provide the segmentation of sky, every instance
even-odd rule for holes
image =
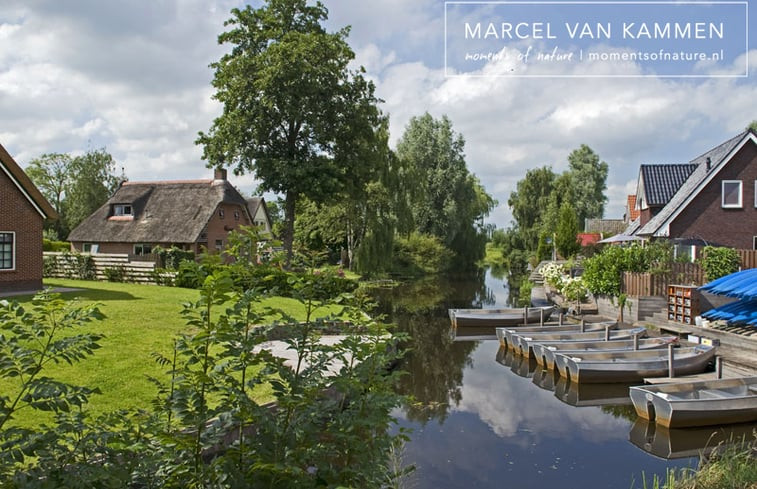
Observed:
[[[499,203],[487,220],[499,227],[508,227],[513,219],[506,200],[528,169],[549,165],[556,173],[566,170],[569,152],[586,143],[609,165],[606,218],[622,218],[627,195],[635,192],[640,163],[685,163],[743,130],[757,115],[757,49],[747,35],[755,25],[746,15],[753,1],[700,5],[677,1],[658,11],[654,5],[624,6],[611,0],[592,5],[456,3],[439,0],[322,0],[329,11],[328,30],[352,26],[348,40],[356,55],[354,66],[364,66],[390,119],[391,145],[395,145],[411,118],[428,112],[437,118],[447,114],[455,130],[464,136],[467,165]],[[232,8],[247,4],[236,0],[135,0],[128,2],[105,0],[4,0],[0,15],[0,142],[23,168],[41,154],[54,152],[76,154],[105,147],[130,180],[211,178],[195,142],[198,131],[207,131],[222,108],[213,98],[211,65],[229,49],[216,43]],[[586,52],[656,52],[660,49],[714,52],[724,50],[723,60],[693,63],[627,61],[536,61],[536,53],[551,53],[556,47],[559,54]],[[716,35],[681,39],[639,38],[641,23],[650,27],[655,23],[716,25]],[[251,174],[230,179],[244,193],[251,194],[258,185]],[[465,38],[465,21],[471,30],[481,22],[480,39]],[[591,27],[579,40],[575,23]],[[474,56],[489,53],[500,58],[472,61]],[[612,27],[612,36],[603,35],[596,25]],[[529,47],[533,50],[530,64],[521,62]],[[725,34],[716,36],[722,21]],[[491,23],[495,30],[483,36]]]

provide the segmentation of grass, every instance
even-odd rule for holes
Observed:
[[[189,331],[180,314],[183,303],[195,301],[200,297],[197,290],[149,285],[58,279],[45,280],[45,287],[77,288],[77,291],[61,293],[65,300],[78,299],[82,304],[99,303],[106,319],[86,326],[77,332],[91,331],[106,335],[94,355],[71,366],[67,364],[50,365],[43,374],[73,384],[99,388],[103,394],[91,397],[89,408],[94,415],[123,409],[147,407],[156,394],[156,389],[146,376],[167,379],[166,368],[158,366],[150,355],[155,351],[169,357],[172,355],[173,341],[178,334]],[[282,309],[298,319],[305,319],[305,309],[294,299],[279,297],[265,299],[264,305]],[[20,411],[16,420],[20,425],[33,426],[43,421],[37,413]],[[17,388],[11,379],[0,379],[0,392],[7,393],[12,392]],[[270,400],[270,392],[267,387],[259,389],[256,401],[263,402]],[[22,303],[31,301],[31,297],[10,298]]]
[[[643,489],[757,489],[757,431],[753,431],[752,440],[746,440],[742,443],[737,443],[711,455],[709,459],[702,459],[698,471],[686,470],[677,471],[669,469],[663,479],[655,476],[652,481],[643,480]]]

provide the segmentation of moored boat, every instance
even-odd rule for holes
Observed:
[[[499,327],[495,331],[501,346],[508,346],[513,349],[511,338],[512,334],[533,333],[577,332],[604,331],[609,325],[611,330],[617,327],[617,322],[608,322],[577,324],[548,325],[542,326]]]
[[[638,386],[630,388],[630,395],[638,416],[652,420],[657,424],[670,428],[674,428],[750,422],[757,421],[757,377],[745,377],[653,385]]]
[[[665,337],[645,338],[636,340],[630,339],[623,339],[604,341],[561,341],[537,342],[532,344],[533,355],[538,363],[548,370],[554,369],[554,356],[556,353],[569,354],[577,354],[596,351],[631,351],[665,348],[668,344],[677,342],[678,338],[674,336],[663,336]]]
[[[531,323],[539,324],[547,321],[555,310],[555,306],[547,306],[543,307],[539,307],[496,309],[449,309],[449,315],[453,327],[470,326],[488,326],[492,327],[515,326],[520,324]]]
[[[663,377],[669,375],[669,349],[655,349],[624,352],[588,352],[575,355],[555,353],[555,369],[563,376],[568,376],[572,382],[600,383],[619,382],[639,382],[648,377]],[[708,345],[699,345],[692,347],[673,348],[673,369],[675,375],[689,375],[703,372],[714,359],[715,347]]]
[[[532,346],[540,342],[549,341],[593,341],[631,339],[635,336],[640,338],[646,336],[646,329],[641,327],[626,329],[614,329],[616,325],[608,325],[609,329],[605,331],[577,332],[535,333],[513,333],[511,337],[513,348],[522,355],[529,357],[533,354]]]

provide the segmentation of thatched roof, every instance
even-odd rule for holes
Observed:
[[[12,182],[40,214],[45,219],[58,219],[58,214],[25,173],[5,149],[1,144],[0,146],[0,172],[5,173]]]
[[[197,241],[220,203],[237,204],[246,209],[246,201],[227,180],[195,180],[193,181],[153,182],[125,182],[106,203],[85,220],[70,233],[68,240],[78,242],[180,243],[193,243]],[[112,218],[114,204],[128,204],[132,206],[133,218]]]

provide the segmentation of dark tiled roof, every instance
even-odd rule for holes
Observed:
[[[655,165],[643,164],[640,169],[641,177],[643,181],[646,205],[651,206],[662,206],[668,203],[672,197],[688,178],[691,173],[695,170],[697,165],[689,163],[690,164],[667,164]]]
[[[125,182],[105,204],[73,230],[68,237],[69,241],[88,242],[167,243],[195,243],[220,203],[239,204],[242,208],[247,208],[247,202],[227,180],[196,180],[194,181],[162,182]],[[133,219],[122,220],[109,219],[112,204],[132,204]]]
[[[639,235],[654,236],[666,236],[667,228],[664,224],[675,213],[679,211],[688,197],[693,193],[698,193],[701,185],[708,176],[718,172],[726,162],[725,158],[751,132],[745,131],[694,159],[689,163],[695,166],[695,170],[678,190],[663,209],[635,233]],[[711,164],[711,170],[707,169],[707,161],[709,157]]]
[[[25,197],[38,209],[45,219],[57,219],[58,215],[54,209],[26,174],[15,161],[2,145],[0,145],[0,173],[4,169],[9,178],[26,193]]]

